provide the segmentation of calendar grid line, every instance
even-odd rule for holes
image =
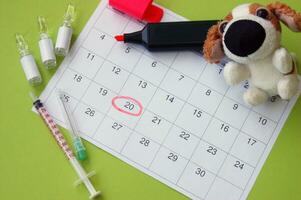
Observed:
[[[115,40],[114,36],[113,36],[105,31],[102,30],[95,26],[92,28],[98,32],[102,33],[109,37],[113,40]],[[143,53],[145,51],[141,51],[139,48],[135,48],[135,47],[131,45],[131,49],[132,48],[139,52],[139,53]],[[116,41],[116,43],[114,45],[118,43]]]
[[[176,124],[173,126],[175,126],[188,132],[193,135],[197,138],[201,139],[207,143],[211,145],[215,146],[217,146],[213,144],[206,140],[201,137],[200,137],[192,132],[191,132],[180,126]],[[81,102],[81,103],[86,105],[87,106],[91,106],[90,105],[86,103],[81,100],[78,99],[71,95],[68,95],[74,98],[76,100]],[[106,113],[98,110],[98,108],[96,108],[93,106],[90,107],[92,107],[100,113],[104,115],[106,115]],[[163,119],[170,123],[171,123],[170,121],[159,115],[157,116],[159,116]],[[158,115],[157,114],[146,108],[144,108],[148,111],[156,115]],[[222,122],[227,123],[222,120],[216,117],[214,117]],[[123,125],[132,130],[134,130],[133,128],[126,126],[128,125]],[[226,153],[228,151],[218,148],[222,151]],[[140,132],[135,130],[136,132],[142,135],[144,135]],[[116,121],[120,121],[114,118],[110,118]],[[207,129],[211,122],[210,120],[206,129]],[[242,133],[249,136],[247,133],[243,132]],[[259,142],[263,143],[265,143],[259,140],[258,140]],[[230,154],[234,157],[237,157],[232,154]],[[253,167],[255,166],[248,164]],[[99,84],[102,86],[104,85]],[[123,124],[122,121],[121,124]],[[232,127],[232,128],[236,129],[233,127]],[[207,130],[203,131],[206,132],[206,131]],[[254,138],[251,136],[250,136],[250,137]]]
[[[107,117],[121,124],[125,127],[131,130],[131,131],[136,133],[146,138],[147,138],[153,142],[159,145],[163,145],[166,148],[171,150],[172,151],[171,149],[163,144],[161,144],[158,142],[154,140],[148,136],[136,130],[135,129],[123,124],[122,122],[115,118],[108,115]],[[217,146],[213,144],[205,139],[200,138],[200,137],[195,135],[192,133],[188,131],[186,131],[197,137],[199,141],[200,140],[205,142],[212,146],[216,146],[215,147]],[[190,160],[189,158],[179,153],[176,154],[178,154],[182,157],[188,160]],[[242,161],[242,159],[237,157],[238,156],[233,155],[230,153],[231,156],[237,159]],[[227,153],[228,152],[224,150],[219,147],[217,147],[219,150],[225,153]],[[106,114],[103,112],[99,111],[95,108],[92,106],[90,107],[92,107],[100,113],[102,114]],[[251,167],[255,167],[254,166],[246,162],[245,163],[245,164]],[[83,102],[81,103],[88,106],[90,105]],[[186,129],[179,127],[181,126],[175,125],[176,126],[184,130]],[[152,111],[145,109],[150,112]],[[152,113],[156,115],[158,114],[154,113]],[[88,134],[83,133],[86,135]],[[158,115],[158,116],[162,117],[159,115]],[[209,169],[208,171],[210,171]]]
[[[123,154],[122,155],[123,157],[129,160],[130,160],[136,164],[140,166],[146,170],[148,170],[164,179],[165,180],[171,183],[172,184],[176,184],[159,174],[154,171],[150,170],[146,167],[132,159]],[[100,141],[96,140],[95,141],[92,137],[81,132],[84,136],[90,138],[95,142],[99,143],[101,145],[106,146],[104,147],[108,148],[117,153],[120,153],[114,149],[113,149],[109,146],[108,146]],[[191,160],[192,161],[187,161],[193,163],[195,165],[200,167],[204,169],[212,174],[216,174],[213,171],[209,170],[206,168]],[[223,178],[218,176],[218,178],[219,178],[230,184],[235,187],[241,190],[243,190],[243,188],[241,188],[235,185],[229,181]],[[203,198],[202,198],[196,194],[192,192],[189,191],[183,187],[176,185],[181,188],[187,192],[202,199],[205,199]],[[177,153],[165,146],[163,147],[165,148],[172,152]],[[187,158],[183,157],[181,154],[180,156],[187,160]],[[112,118],[108,116],[109,118],[114,119]],[[160,143],[154,142],[158,144]]]
[[[229,196],[242,199],[250,189],[253,182],[262,166],[263,157],[271,148],[281,125],[292,104],[279,102],[266,109],[250,107],[242,103],[242,99],[238,97],[238,92],[244,90],[243,85],[230,91],[230,87],[225,87],[219,70],[224,68],[219,65],[210,65],[200,60],[205,66],[191,63],[198,61],[196,54],[202,59],[201,54],[194,52],[181,62],[176,62],[187,55],[179,52],[163,55],[153,54],[138,46],[127,44],[132,50],[129,55],[123,52],[125,47],[114,41],[113,35],[126,31],[130,32],[134,28],[141,27],[141,23],[108,6],[107,0],[105,0],[93,15],[93,21],[88,23],[69,55],[41,96],[42,100],[46,99],[45,105],[52,109],[56,105],[53,91],[57,88],[67,88],[66,92],[70,91],[70,103],[73,112],[80,120],[80,132],[83,138],[133,166],[147,174],[194,199],[200,199],[204,200],[210,197],[214,199],[215,193],[234,192]],[[129,118],[118,112],[111,105],[112,98],[122,94],[128,94],[142,101],[144,109],[139,117]],[[117,122],[124,127],[118,136],[109,134],[116,134],[110,127],[113,122]],[[58,123],[65,125],[58,111],[54,110],[51,114]],[[166,9],[167,22],[176,19],[182,19]],[[146,68],[154,59],[162,68],[158,70]],[[121,69],[120,76],[114,76],[114,72],[109,72],[111,64]],[[194,174],[197,167],[208,172],[204,178]],[[182,130],[191,135],[187,142],[178,136]],[[85,115],[86,105],[95,112],[95,118]],[[165,95],[169,95],[176,100],[173,104],[165,104]],[[232,166],[236,160],[244,164],[243,171]],[[167,157],[170,152],[175,152],[177,162],[169,161]],[[229,135],[217,135],[225,133],[220,128],[221,124],[229,127]],[[259,118],[269,121],[267,126],[262,127],[257,122]],[[213,157],[207,151],[210,145],[218,151]],[[139,81],[145,81],[148,87],[144,90],[137,86]],[[159,126],[152,123],[153,115],[162,120]],[[88,60],[83,60],[88,53],[95,54],[94,62],[90,62],[91,54]],[[146,138],[150,143],[140,146],[140,137]],[[202,117],[198,118],[193,114],[194,109],[202,112]],[[256,139],[257,143],[252,147],[245,143]],[[176,82],[182,73],[185,77],[184,82]],[[99,89],[107,90],[105,95],[98,96]],[[81,81],[73,80],[75,74],[83,77]],[[238,111],[231,110],[233,104],[239,105]],[[267,110],[275,106],[276,110],[272,112]],[[117,83],[110,83],[109,76]],[[206,90],[211,90],[209,95],[205,94]],[[229,110],[230,117],[224,113]],[[168,107],[161,110],[161,106]],[[185,68],[186,64],[192,66]],[[194,74],[193,67],[197,70]],[[150,78],[148,72],[152,73]]]
[[[237,139],[240,134],[240,132],[245,123],[248,118],[248,116],[246,117],[245,119],[243,124],[242,124],[238,134],[236,136],[230,148],[229,149],[229,153],[228,151],[227,155],[224,160],[223,163],[219,169],[217,173],[218,174],[219,174],[221,170],[225,163],[225,162],[229,156],[233,156],[232,157],[234,156],[230,154],[231,150],[233,147]],[[249,109],[249,111],[248,115],[250,114],[251,113],[251,109]],[[242,158],[238,159],[238,160],[242,160],[240,159]],[[250,175],[249,180],[251,177]],[[244,190],[244,188],[241,189]],[[245,161],[244,163],[246,163]],[[254,169],[253,170],[254,172]],[[246,185],[245,186],[246,188]]]
[[[92,137],[86,134],[81,131],[78,132],[80,132],[82,136],[89,138],[95,142],[103,146],[104,146],[114,152],[119,153],[119,152],[107,145],[96,139],[96,140]],[[146,170],[148,170],[164,179],[169,182],[173,184],[175,184],[161,175],[151,170],[150,170],[146,167],[122,154],[123,157],[129,160],[130,160],[136,164],[142,167]],[[209,170],[206,168],[191,160],[192,161],[188,161],[200,167],[201,167],[212,174],[216,174],[213,171]],[[221,179],[227,182],[237,188],[242,190],[243,189],[237,186],[225,179],[221,177],[218,177]],[[187,192],[195,196],[197,196],[200,198],[199,196],[191,192],[190,192],[186,189],[182,187],[177,185],[177,186],[182,188],[183,189]],[[62,124],[62,121],[58,119],[54,116],[52,116],[55,120],[61,122]],[[174,152],[174,151],[165,146],[163,147],[169,150],[169,151]],[[109,116],[106,116],[109,118],[115,120],[115,119]],[[188,159],[181,155],[180,156],[187,160]],[[155,141],[154,141],[155,143],[160,144]],[[139,134],[143,136],[143,134],[140,134],[139,132]]]
[[[116,42],[110,49],[108,54],[104,61],[103,60],[102,66],[100,66],[92,79],[90,79],[89,78],[90,82],[87,87],[85,91],[82,96],[81,96],[79,101],[74,110],[76,110],[79,104],[82,103],[82,99],[85,95],[87,93],[88,89],[91,85],[92,84],[92,80],[94,80],[97,74],[103,66],[103,65],[105,61],[109,55],[110,53],[113,49],[116,44]],[[98,124],[96,129],[94,133],[93,132],[93,137],[97,131],[98,128],[102,123],[106,117],[108,112],[107,112],[102,119]],[[92,26],[95,26],[95,22],[94,25]]]
[[[131,132],[128,137],[126,141],[121,149],[121,151],[120,151],[122,155],[123,150],[128,142],[134,131],[131,131]],[[132,71],[128,77],[129,78],[131,76],[135,74],[132,73],[137,66],[143,55],[143,52],[140,57],[135,66],[136,67],[133,67]],[[136,127],[141,118],[141,117],[144,112],[143,110],[142,113],[139,117],[137,121],[134,126],[134,128]],[[124,88],[124,86],[126,83],[126,81],[123,86]]]
[[[255,171],[255,170],[258,166],[258,162],[261,162],[259,161],[263,158],[262,157],[266,151],[266,150],[268,146],[268,145],[265,145],[265,147],[260,156],[256,164],[256,166],[252,172],[252,173],[249,179],[246,184],[246,186],[248,185],[251,179],[252,176],[253,178],[253,175]],[[268,141],[268,143],[269,145],[270,141],[273,137],[273,135],[274,135],[277,128],[279,124],[277,122],[277,126],[274,127],[272,134]],[[286,110],[287,109],[289,104],[286,104],[285,109],[283,110]],[[281,114],[280,120],[283,116],[284,114],[284,112]],[[239,199],[241,199],[241,198],[243,194],[244,193],[242,193]],[[245,189],[244,190],[245,192]]]
[[[113,45],[112,46],[108,53],[106,57],[103,57],[104,60],[102,66],[100,67],[99,68],[95,74],[95,75],[91,81],[90,83],[91,84],[92,81],[96,81],[94,80],[100,70],[103,66],[105,62],[106,61],[107,61],[110,54],[113,50],[116,44],[116,43]],[[104,112],[104,117],[102,119],[98,124],[92,136],[93,139],[99,127],[105,119],[107,116],[110,109],[110,107],[105,114]],[[97,20],[95,22],[90,30],[91,31],[94,27],[95,29],[95,24],[96,24],[100,17],[100,15]],[[87,88],[86,93],[88,90],[88,89],[90,86],[90,84],[88,88],[87,86]],[[131,21],[129,20],[127,24]],[[103,32],[102,30],[101,32]],[[109,35],[108,33],[107,35]],[[81,46],[83,46],[82,44]],[[90,51],[89,49],[88,51]],[[103,13],[102,14],[103,16]]]
[[[205,142],[214,146],[217,146],[213,144],[212,144],[206,140],[196,134],[177,124],[173,125],[175,126],[186,131],[190,133],[196,137],[205,141]],[[92,107],[100,113],[104,115],[106,115],[106,112],[103,112],[101,111],[97,108],[88,104],[81,100],[80,100],[69,94],[69,96],[70,96],[76,100],[79,101],[84,104]],[[162,116],[155,113],[146,107],[145,110],[147,110],[149,112],[159,116],[166,121],[170,123],[171,123],[169,120]],[[107,87],[93,80],[91,81],[102,87],[108,89]],[[187,104],[197,108],[201,110],[205,113],[211,116],[211,114],[206,112],[199,108],[187,102]],[[243,131],[240,131],[244,134],[252,138],[254,138],[254,137]],[[213,117],[226,124],[228,124],[228,123],[217,117]],[[262,143],[266,145],[266,143],[256,138],[257,141]],[[79,72],[73,69],[68,69],[78,73],[80,73]],[[209,126],[212,120],[210,120],[207,127]],[[117,95],[117,92],[115,91],[111,91],[114,93]],[[240,130],[233,127],[229,124],[231,127],[237,130]],[[125,125],[123,125],[130,129],[132,128]],[[202,133],[205,133],[207,129],[206,127],[206,130]],[[137,132],[140,134],[141,134],[140,132],[135,130]],[[220,149],[221,150],[225,152],[227,151]],[[113,119],[116,121],[118,121],[119,120]],[[85,75],[81,75],[84,76],[87,78]],[[133,75],[135,76],[134,73]],[[143,80],[142,77],[141,79]],[[163,91],[165,91],[164,89]],[[84,94],[83,96],[85,96]],[[75,108],[74,109],[75,111]]]
[[[77,49],[75,47],[73,48],[77,50],[73,51],[75,52],[73,56],[69,56],[73,58],[70,58],[71,61],[67,64],[64,65],[64,68],[61,67],[62,71],[61,75],[58,80],[54,83],[54,86],[49,93],[45,98],[46,103],[47,102],[49,98],[49,97],[53,91],[55,89],[56,89],[57,84],[58,84],[63,76],[63,75],[65,72],[69,67],[72,61],[76,55],[76,52],[78,52],[80,48],[80,47],[85,41],[84,39]],[[99,19],[99,18],[102,14],[102,12],[101,12],[97,15],[97,19]],[[89,35],[92,29],[90,29],[87,34],[88,35]],[[93,26],[96,24],[97,20],[95,20],[95,23],[94,21]],[[63,63],[65,62],[65,58],[62,62]]]
[[[253,109],[251,108],[253,107],[249,108],[237,101],[231,97],[227,95],[228,90],[223,94],[207,85],[208,84],[202,83],[199,79],[195,79],[185,74],[186,78],[187,77],[195,81],[198,81],[198,84],[200,84],[221,95],[225,95],[225,97],[237,103],[247,109]],[[110,60],[100,55],[99,55],[93,51],[90,50],[83,46],[79,47],[85,49],[88,51],[104,59],[105,61],[103,62],[109,62],[121,68],[126,71],[126,72],[131,73],[130,71],[115,63],[114,63]],[[260,113],[254,110],[251,111],[256,112],[254,113],[258,114],[275,123],[277,123],[278,122],[268,117],[262,113]],[[133,72],[131,75],[133,75],[148,82],[150,81],[146,80],[137,74]],[[184,74],[184,73],[176,69],[173,68],[171,69],[181,74]],[[173,94],[173,95],[178,97],[181,101],[185,101],[185,100],[178,96]],[[166,66],[167,65],[159,61],[156,62],[158,62],[161,64]],[[164,89],[160,88],[162,90],[166,92],[170,93],[170,92]],[[193,106],[195,107],[199,107],[197,106],[196,106],[188,102],[188,104]],[[211,115],[213,115],[209,113],[200,109],[207,114]],[[151,83],[149,83],[155,87],[157,87],[155,84]],[[150,57],[152,57],[143,53],[142,53],[145,56]],[[99,84],[101,84],[98,82],[93,79],[93,81]],[[205,68],[204,66],[204,68],[201,74],[204,72]],[[137,50],[136,48],[132,47],[130,48],[135,48],[133,49]],[[84,75],[82,76],[85,76],[86,78],[90,78]],[[117,93],[119,92],[115,91],[113,92]],[[71,69],[74,71],[77,71],[75,70]],[[79,71],[78,73],[80,73]],[[207,64],[206,65],[207,67]]]
[[[124,83],[122,87],[119,92],[120,93],[125,85],[130,76],[135,75],[133,72],[137,66],[139,62],[143,56],[144,55],[145,55],[143,51],[142,53],[140,52],[141,53],[140,57],[132,69],[130,73],[127,78],[127,79]],[[141,116],[139,116],[139,118],[135,124],[133,131],[130,133],[120,152],[122,152],[124,148],[129,140],[134,131],[134,130],[141,118]],[[107,113],[109,113],[109,112],[112,107],[113,106],[111,106]],[[153,95],[154,96],[157,90],[156,90]],[[162,82],[164,79],[165,78],[162,78]],[[126,27],[126,25],[124,29],[125,31]],[[148,104],[152,101],[150,100]],[[151,100],[153,98],[152,96]],[[166,73],[167,75],[167,72]]]
[[[147,136],[144,134],[126,125],[125,125],[117,119],[113,117],[109,116],[106,116],[109,118],[113,120],[118,122],[118,123],[122,124],[129,129],[134,132],[146,138],[147,138],[153,142],[159,145],[163,145],[165,148],[169,149],[169,148],[163,144],[161,144],[158,142],[152,139],[148,136]],[[216,146],[215,147],[217,146],[208,141],[204,139],[199,138],[199,140],[202,140],[212,146]],[[178,154],[182,157],[188,160],[192,159],[187,157],[179,153],[176,154]],[[231,156],[237,159],[242,161],[242,159],[230,153]],[[219,150],[225,153],[226,153],[228,152],[224,150],[218,147],[217,147]],[[255,167],[254,166],[244,161],[246,165],[247,165],[251,167]],[[196,137],[198,136],[193,135]],[[170,149],[172,152],[173,150]],[[207,170],[210,171],[212,170]],[[88,105],[87,103],[86,105]],[[181,128],[180,126],[179,128]]]
[[[226,155],[222,162],[216,173],[215,174],[214,172],[215,176],[210,186],[205,195],[205,199],[206,199],[209,193],[212,188],[212,187],[215,182],[217,177],[221,178],[223,177],[219,177],[219,172],[225,163],[225,161],[227,157]],[[229,89],[229,87],[223,96],[218,106],[217,106],[215,111],[211,118],[210,123],[209,123],[207,128],[209,127],[212,122],[214,118],[216,118],[215,116],[224,99],[225,97],[225,95]],[[207,140],[204,140],[203,136],[202,135],[202,140],[205,141]],[[216,146],[215,144],[214,146]],[[227,153],[226,151],[225,153]]]
[[[148,167],[149,171],[150,169],[150,168],[152,165],[154,161],[157,156],[157,155],[161,148],[164,143],[164,142],[166,138],[170,132],[174,125],[174,124],[170,122],[171,124],[171,125],[168,130],[166,135],[162,141],[161,142],[160,146],[156,152],[154,157],[150,163]],[[164,77],[160,82],[157,89],[159,89],[162,90],[162,88],[160,87],[165,78],[169,71],[170,71],[171,67],[177,58],[179,54],[178,52],[177,54],[174,58],[174,59],[166,72]],[[157,90],[156,91],[155,93],[157,93]],[[180,112],[179,110],[178,115]]]
[[[147,105],[145,108],[146,109],[152,101],[152,100],[159,89],[161,89],[160,87],[162,83],[167,75],[171,67],[169,66],[167,71],[165,73],[160,82],[156,88],[156,90],[154,92]],[[133,131],[135,131],[136,127],[139,122],[141,118],[141,116],[136,123],[134,129],[133,127]],[[177,54],[172,62],[173,63],[176,59],[178,55],[178,52]],[[127,142],[125,144],[122,149],[126,146],[126,144],[128,141],[127,139]],[[159,151],[158,149],[157,153]],[[133,75],[135,75],[134,73]]]
[[[196,165],[202,168],[206,171],[207,171],[221,179],[227,182],[232,185],[241,190],[242,190],[244,189],[234,184],[228,180],[222,177],[221,177],[212,171],[207,169],[208,168],[204,167],[197,163],[191,160],[189,160],[185,157],[179,154],[180,156],[186,160],[187,160],[187,163],[191,162],[192,163],[195,165]],[[171,149],[163,145],[164,147],[165,148],[171,152],[178,154],[178,153]],[[157,174],[158,175],[162,177],[163,176],[153,171],[152,172]],[[172,183],[170,180],[169,180],[165,178],[167,180]],[[180,186],[175,183],[172,184],[176,184],[178,186]],[[142,165],[138,163],[138,164],[142,166]],[[209,188],[208,192],[210,190]],[[214,182],[213,180],[212,182]]]
[[[94,133],[93,134],[93,138],[94,138],[98,130],[102,123],[108,115],[108,114],[110,111],[112,107],[112,106],[111,104],[109,108],[105,114],[104,118],[103,119],[98,125]],[[115,42],[113,46],[112,44],[112,47],[107,55],[106,61],[108,61],[108,58],[114,48],[117,44],[117,42]],[[121,90],[122,90],[130,76],[130,73],[127,77],[127,78],[120,90],[116,93],[119,94]],[[140,58],[141,60],[142,54],[133,68],[132,70],[134,70],[135,67],[139,61]],[[127,25],[126,24],[124,29],[124,31],[129,23],[130,23],[130,18],[127,23]],[[95,79],[94,77],[93,81]]]
[[[57,89],[56,87],[57,85],[60,81],[64,75],[64,74],[66,71],[67,70],[68,70],[71,63],[70,61],[67,65],[66,63],[64,68],[61,68],[62,70],[61,74],[57,81],[54,83],[54,87],[53,87],[45,98],[45,102],[46,102],[50,99],[49,98],[55,89]],[[76,54],[75,52],[71,60],[73,60]],[[77,50],[78,52],[80,48],[78,48]]]
[[[61,76],[54,85],[54,87],[53,87],[51,92],[49,92],[49,94],[46,98],[46,102],[53,91],[55,89],[56,89],[57,84],[58,84],[63,76],[63,75],[67,69],[71,70],[69,68],[73,60],[77,54],[81,47],[84,42],[85,44],[85,42],[87,38],[86,39],[82,41],[82,42],[79,46],[74,52],[74,56],[73,54],[71,59],[70,57],[70,62],[64,66],[63,73],[62,72]],[[99,17],[103,14],[102,12],[98,14],[97,19],[99,19]],[[93,28],[97,22],[97,20],[95,20],[92,26]],[[88,36],[91,33],[92,29],[90,29],[87,34]],[[72,112],[72,114],[74,110],[76,110],[77,104]],[[63,63],[65,60],[64,58]]]
[[[117,119],[113,117],[107,116],[105,116],[113,120],[118,122],[118,123],[122,124],[126,127],[134,132],[138,133],[138,134],[150,139],[151,140],[159,145],[163,145],[161,144],[145,135],[139,131],[135,130],[135,129],[125,125]],[[196,149],[200,142],[202,140],[208,144],[215,147],[217,146],[215,145],[203,138],[198,136],[182,127],[176,124],[173,126],[175,126],[188,132],[193,135],[200,140],[198,144],[195,146]],[[219,150],[225,153],[228,153],[233,157],[239,160],[241,160],[243,159],[239,158],[231,153],[230,154],[231,150],[230,148],[228,152],[224,150],[219,147],[217,147]],[[172,123],[171,122],[150,110],[148,109],[144,109],[160,117],[170,123]],[[98,112],[104,115],[105,115],[105,112],[100,111],[96,108],[92,106],[91,107],[94,109]],[[193,152],[190,158],[189,158],[179,153],[177,153],[186,159],[190,160],[194,153]],[[205,131],[204,131],[205,133],[210,124],[214,117],[213,116],[210,122],[209,122]],[[249,166],[254,168],[254,166],[244,161],[243,162]],[[82,101],[81,102],[81,103],[86,105],[87,106],[91,106],[90,105]],[[79,100],[71,95],[69,95],[73,98],[78,101],[80,101]],[[247,135],[247,134],[241,131],[241,133]],[[169,148],[164,145],[163,144],[164,147]],[[258,140],[259,142],[264,143],[262,142]],[[233,145],[235,143],[234,141]],[[237,136],[238,138],[238,135]]]
[[[189,100],[194,90],[198,84],[198,81],[202,75],[205,70],[207,66],[207,65],[206,63],[202,72],[201,72],[198,78],[195,82],[195,83],[186,99],[184,103],[182,109],[181,107],[180,113],[184,108],[187,103],[188,105],[188,100]],[[179,177],[176,183],[177,186],[178,184],[178,183],[186,169],[189,163],[199,144],[199,142],[198,143],[195,147],[191,154],[190,158],[189,158],[187,163]],[[178,115],[177,118],[176,117],[175,122],[177,121]],[[209,124],[208,122],[208,125],[206,129],[208,128]],[[200,137],[199,141],[202,139]],[[202,133],[204,134],[204,133],[206,130]],[[173,124],[176,125],[176,123]]]

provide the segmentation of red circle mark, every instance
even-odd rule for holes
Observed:
[[[143,108],[142,104],[137,100],[131,97],[127,96],[117,96],[112,99],[112,105],[114,108],[122,113],[123,113],[133,116],[140,116],[142,112]],[[130,100],[139,106],[139,112],[137,113],[132,113],[128,111],[124,110],[116,105],[115,101],[119,99],[125,99]]]

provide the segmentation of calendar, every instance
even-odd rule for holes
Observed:
[[[265,105],[250,107],[243,102],[242,94],[249,86],[247,81],[236,87],[228,87],[223,78],[223,65],[210,64],[205,61],[199,52],[182,51],[178,52],[149,52],[140,45],[119,43],[115,41],[114,36],[123,33],[137,31],[143,28],[144,24],[129,17],[111,8],[106,0],[102,0],[65,59],[41,95],[41,99],[59,125],[66,127],[60,110],[56,90],[62,90],[68,93],[65,97],[77,121],[82,138],[187,196],[192,199],[221,200],[233,200],[246,199],[289,113],[296,101],[297,97],[288,102],[275,97],[270,99]],[[162,21],[177,21],[186,19],[164,8],[165,13]]]

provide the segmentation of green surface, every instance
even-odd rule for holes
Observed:
[[[17,32],[23,33],[28,41],[35,57],[40,58],[37,44],[38,38],[37,24],[36,19],[38,15],[44,15],[48,20],[52,37],[55,38],[57,28],[62,20],[62,15],[65,9],[66,2],[61,0],[0,0],[0,52],[1,70],[0,83],[1,87],[0,102],[0,200],[71,200],[88,199],[88,195],[83,185],[75,189],[72,184],[76,176],[39,117],[31,112],[31,101],[28,94],[32,89],[27,83],[20,65],[13,35]],[[301,146],[300,116],[301,112],[301,100],[299,100],[281,133],[249,196],[249,200],[268,199],[301,199],[301,174],[300,170]],[[100,199],[107,200],[169,199],[178,200],[187,198],[152,178],[90,144],[85,142],[90,159],[83,164],[87,170],[95,169],[98,173],[92,180],[97,188],[103,192]],[[159,0],[158,3],[190,19],[211,19],[222,18],[233,6],[246,1],[190,0]],[[80,32],[99,2],[98,0],[77,0],[78,12],[78,18],[75,24],[75,39]],[[301,61],[301,34],[293,33],[284,28],[283,43],[289,50],[297,53]],[[37,58],[45,84],[34,91],[40,93],[54,72],[49,72],[42,68],[41,61]],[[284,0],[290,5],[301,12],[301,5],[299,0]],[[260,0],[261,4],[269,1]]]

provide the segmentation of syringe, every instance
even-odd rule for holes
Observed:
[[[78,132],[79,129],[78,129],[76,121],[70,109],[68,102],[67,102],[65,97],[69,95],[67,93],[62,91],[58,91],[58,96],[59,100],[58,101],[60,102],[62,109],[63,112],[62,112],[65,119],[65,122],[69,130],[73,140],[73,146],[75,150],[77,158],[80,160],[84,160],[88,157],[87,156],[86,150],[81,140],[80,135]]]
[[[95,174],[95,172],[91,172],[87,174],[75,157],[72,151],[68,145],[66,140],[58,128],[56,124],[41,101],[41,100],[36,97],[31,92],[30,96],[32,97],[33,103],[34,106],[51,132],[54,138],[64,153],[79,177],[79,180],[75,183],[78,184],[82,182],[83,182],[90,194],[89,198],[92,199],[98,196],[101,193],[98,191],[96,191],[94,187],[88,178]]]

